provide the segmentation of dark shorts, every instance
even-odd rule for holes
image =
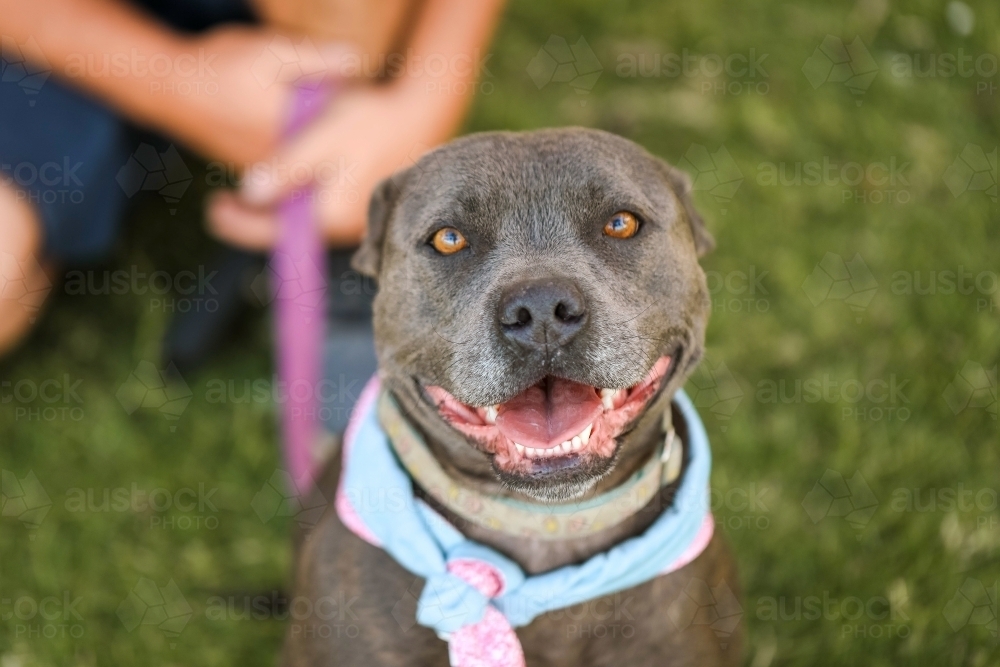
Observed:
[[[15,44],[5,38],[0,63],[0,181],[15,185],[38,211],[43,225],[46,257],[71,263],[99,259],[111,250],[129,198],[136,193],[135,163],[129,164],[144,139],[116,113],[51,75],[51,70],[24,62],[23,53],[33,48],[31,44]],[[195,33],[223,22],[251,22],[252,18],[243,0],[146,0],[136,3],[176,29]]]

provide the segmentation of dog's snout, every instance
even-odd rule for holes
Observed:
[[[505,337],[522,346],[539,349],[549,346],[565,345],[581,330],[587,319],[587,310],[584,296],[572,281],[559,278],[549,278],[521,282],[511,286],[504,291],[501,297],[498,318]]]

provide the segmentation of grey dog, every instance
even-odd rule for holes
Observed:
[[[483,133],[456,140],[383,182],[371,198],[367,238],[353,259],[355,268],[379,283],[373,313],[381,381],[447,474],[458,483],[485,493],[539,503],[558,502],[615,489],[648,459],[662,440],[661,423],[673,397],[701,358],[711,302],[699,258],[715,245],[692,202],[688,177],[629,141],[605,132],[574,128],[518,133]],[[678,571],[592,603],[603,627],[589,627],[572,614],[546,614],[517,631],[528,665],[733,665],[741,662],[741,629],[716,632],[710,591],[738,591],[734,562],[718,530],[703,554]],[[447,665],[447,647],[432,630],[412,623],[414,607],[422,585],[387,554],[359,539],[341,523],[332,505],[297,548],[296,599],[340,601],[341,615],[332,620],[311,615],[293,621],[286,638],[284,661],[287,666],[350,665]],[[611,528],[586,537],[555,540],[530,539],[463,522],[417,487],[417,492],[473,539],[506,554],[531,575],[585,559],[645,530],[670,503],[676,484],[664,487],[648,506]],[[597,425],[582,451],[567,434],[566,453],[529,446],[534,432],[523,417],[534,401],[558,402],[559,392],[605,394],[624,403],[617,423]],[[481,437],[455,414],[482,413],[500,405],[499,433],[523,434],[529,445],[497,434]],[[558,405],[542,429],[558,440],[579,415]],[[317,492],[331,500],[340,474],[340,456],[334,454],[317,484]],[[680,598],[705,608],[679,622],[667,612]],[[633,399],[636,386],[652,389]],[[674,420],[683,439],[686,427]]]

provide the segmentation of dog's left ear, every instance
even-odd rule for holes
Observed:
[[[377,279],[381,264],[382,249],[389,221],[393,214],[408,175],[409,169],[396,173],[382,180],[376,187],[369,201],[366,235],[358,249],[351,258],[351,267],[366,276]]]
[[[657,159],[657,164],[665,179],[682,205],[684,213],[691,230],[698,258],[710,252],[715,248],[715,240],[707,229],[701,216],[695,208],[692,196],[692,182],[690,176],[685,172],[670,165],[663,160]]]

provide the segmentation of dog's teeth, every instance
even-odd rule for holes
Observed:
[[[606,411],[607,410],[612,410],[614,406],[614,400],[617,395],[619,390],[613,389],[605,388],[601,390],[601,395],[602,403]]]
[[[490,424],[495,424],[496,419],[498,411],[496,406],[490,406],[486,408],[485,415],[486,422]]]
[[[567,453],[571,451],[572,449],[572,445],[571,441],[566,441],[561,444],[560,448],[563,453]]]
[[[525,447],[522,445],[518,443],[514,443],[517,450],[520,454],[524,455],[525,453]]]
[[[547,458],[551,458],[559,455],[560,451],[560,447],[555,447],[545,450]]]
[[[527,456],[532,457],[537,457],[539,453],[537,449],[528,447],[527,449],[526,447],[526,452]]]
[[[579,435],[582,444],[586,445],[589,444],[589,440],[593,429],[593,424],[591,424]]]
[[[575,436],[572,440],[571,442],[571,446],[578,449],[582,448],[582,444],[583,444],[581,439],[579,436]]]

